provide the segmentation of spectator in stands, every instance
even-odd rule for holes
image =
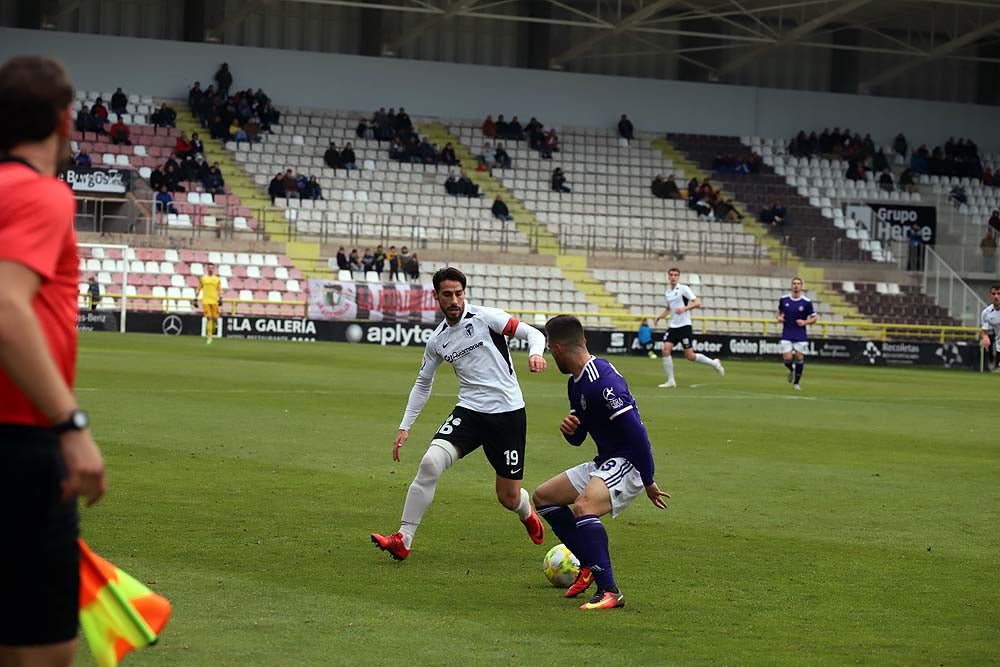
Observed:
[[[237,142],[248,141],[248,136],[247,134],[240,125],[238,118],[234,116],[229,124],[228,133],[229,139]]]
[[[95,311],[100,303],[100,286],[94,276],[90,276],[88,280],[88,286],[87,290],[89,295],[90,307],[90,311]]]
[[[894,191],[894,183],[892,175],[890,171],[886,168],[881,174],[879,178],[879,187],[883,190],[890,193]]]
[[[447,193],[451,195],[457,196],[460,194],[459,187],[459,181],[454,173],[450,173],[444,184],[444,187]]]
[[[512,221],[513,219],[509,212],[509,209],[503,200],[501,195],[498,194],[492,204],[491,211],[494,217],[505,222]]]
[[[373,257],[373,267],[380,278],[384,270],[386,255],[382,245],[380,243],[376,248]]]
[[[229,69],[228,63],[222,63],[221,65],[215,74],[214,77],[219,93],[224,96],[228,96],[229,90],[233,82],[233,77]]]
[[[174,153],[176,154],[178,158],[183,159],[192,154],[192,145],[185,132],[182,131],[176,140]]]
[[[121,87],[118,87],[110,100],[110,107],[112,112],[116,114],[123,114],[127,113],[127,106],[128,100],[127,95],[123,92]]]
[[[336,257],[336,262],[338,270],[350,270],[350,267],[345,249],[342,245],[338,250]]]
[[[950,190],[949,196],[950,200],[956,205],[960,206],[961,205],[967,204],[967,196],[964,188],[960,185],[956,185]]]
[[[249,117],[243,125],[243,130],[246,135],[247,141],[254,143],[258,142],[261,127],[259,120],[254,116]]]
[[[626,114],[622,114],[617,126],[619,135],[630,142],[634,139],[634,127],[631,121],[628,119]]]
[[[132,145],[130,138],[130,131],[123,121],[121,115],[118,115],[115,123],[109,128],[109,135],[113,144],[120,145]]]
[[[441,152],[440,158],[442,163],[451,166],[455,166],[459,164],[459,160],[458,160],[451,142],[446,143],[444,148]]]
[[[166,180],[165,175],[161,168],[152,169],[149,179],[150,188],[155,192],[159,192],[161,188],[166,185]]]
[[[204,190],[214,195],[221,195],[225,194],[225,182],[218,162],[214,162],[207,172],[202,182]]]
[[[357,170],[358,168],[356,162],[356,156],[351,142],[347,142],[344,147],[341,153],[341,164],[344,169],[351,170]]]
[[[878,173],[881,173],[889,169],[889,163],[887,157],[881,148],[876,152],[874,153],[872,165],[873,170]]]
[[[403,145],[398,137],[392,139],[388,150],[390,159],[391,159],[403,162],[408,162],[409,158]]]
[[[375,258],[370,247],[365,248],[364,253],[361,259],[363,270],[364,272],[373,271]]]
[[[676,182],[675,176],[672,173],[664,182],[662,187],[665,197],[665,198],[678,200],[683,199]]]
[[[419,280],[420,273],[418,257],[416,253],[414,253],[405,266],[404,270],[408,278],[415,281]]]
[[[730,200],[726,200],[716,195],[712,201],[712,206],[714,218],[719,221],[736,222],[743,218],[737,211]]]
[[[556,192],[565,193],[570,193],[571,191],[567,184],[567,180],[562,169],[557,167],[552,172],[550,181],[551,189]]]
[[[986,273],[994,273],[996,270],[996,258],[997,242],[992,232],[988,228],[980,242],[980,248],[983,260],[983,265],[982,270]]]
[[[512,160],[510,156],[504,148],[503,145],[498,143],[496,146],[495,157],[496,164],[501,168],[508,169],[512,167]]]
[[[916,191],[916,187],[912,170],[908,168],[901,173],[899,180],[899,185],[902,190],[912,193]]]
[[[654,196],[658,198],[664,199],[668,198],[665,191],[666,183],[661,174],[654,177],[651,183],[651,191]]]
[[[308,182],[308,178],[303,174],[296,172],[295,179],[295,187],[300,199],[305,198],[303,194],[306,188]]]
[[[479,186],[471,180],[471,179],[463,169],[458,180],[458,186],[459,194],[469,197],[484,197],[483,193],[479,193]]]
[[[507,131],[503,138],[514,141],[521,141],[525,139],[524,130],[516,115],[515,115],[510,122],[508,126]]]
[[[372,138],[380,142],[385,141],[393,141],[397,136],[393,127],[376,121],[373,122],[371,130]]]
[[[402,246],[400,250],[399,257],[399,267],[405,277],[407,276],[406,272],[409,261],[413,258],[407,246]]]
[[[92,106],[90,112],[91,116],[93,116],[97,123],[102,126],[109,122],[109,113],[103,102],[102,98],[98,97]]]
[[[543,126],[536,118],[532,117],[527,125],[525,129],[530,148],[534,150],[541,150],[544,140]]]
[[[697,192],[694,204],[694,210],[699,215],[714,221],[713,196],[703,185]]]
[[[291,169],[287,169],[282,180],[282,184],[284,191],[284,196],[288,199],[298,196],[299,189],[296,177]]]
[[[846,179],[856,181],[864,181],[866,180],[864,168],[859,160],[855,159],[851,159],[848,164],[848,167],[845,175]]]
[[[772,207],[771,212],[775,226],[776,224],[781,230],[786,222],[786,209],[780,202],[776,201]]]
[[[559,151],[558,142],[558,137],[554,129],[550,129],[545,135],[540,152],[542,158],[551,159],[553,153]]]
[[[399,255],[394,245],[391,245],[386,254],[386,259],[389,265],[389,277],[390,281],[399,281]]]
[[[336,169],[340,168],[341,162],[341,157],[340,153],[337,149],[335,141],[331,140],[329,143],[329,147],[324,154],[324,162],[326,166],[332,169]]]
[[[423,137],[418,147],[417,152],[421,163],[430,165],[437,164],[439,158],[434,147],[429,141],[427,137]]]
[[[893,142],[893,149],[895,153],[905,158],[908,151],[908,143],[903,133],[899,133],[895,138]]]
[[[997,183],[994,175],[990,168],[985,168],[981,179],[983,186],[995,186]]]
[[[761,211],[759,215],[759,219],[761,223],[770,226],[775,226],[775,222],[772,207],[764,206]]]
[[[282,173],[279,172],[270,182],[268,188],[268,194],[270,198],[273,206],[277,197],[283,197],[285,192]]]
[[[75,122],[75,129],[85,135],[86,132],[94,132],[100,134],[104,131],[101,123],[97,122],[90,112],[85,103],[81,107],[77,114]]]
[[[363,119],[361,119],[355,129],[355,136],[359,139],[374,138],[374,134],[367,122]]]
[[[173,204],[173,198],[169,192],[166,185],[163,185],[155,198],[156,203],[159,211],[171,214],[177,214],[177,211]]]
[[[486,169],[491,170],[496,166],[496,153],[490,142],[485,142],[482,149],[479,159],[479,161]]]
[[[307,199],[316,200],[323,199],[321,187],[316,176],[310,175],[301,193],[302,198]]]
[[[191,153],[195,155],[204,154],[204,144],[200,139],[199,132],[193,132],[190,143],[191,147]]]
[[[906,231],[908,250],[907,271],[918,271],[922,270],[923,262],[923,248],[924,244],[919,223],[914,221],[911,226]]]
[[[497,118],[496,123],[495,136],[498,138],[506,138],[508,133],[509,126],[505,119],[503,114],[499,114]]]
[[[85,147],[81,146],[79,151],[73,159],[74,164],[79,166],[88,167],[92,166],[92,161],[90,156],[87,152]]]
[[[180,185],[181,181],[183,180],[179,168],[174,167],[173,163],[168,162],[165,167],[164,172],[165,182],[165,186],[170,193],[186,192],[186,188]]]
[[[912,171],[918,174],[929,174],[929,168],[928,159],[929,155],[925,145],[922,145],[911,154],[910,163],[910,167]]]
[[[350,256],[350,270],[353,272],[364,272],[364,267],[362,261],[360,257],[357,249],[352,249]]]
[[[189,90],[188,97],[188,107],[193,110],[200,104],[205,94],[201,87],[200,81],[196,81]]]
[[[397,133],[402,132],[412,132],[413,127],[411,119],[403,107],[400,107],[395,120],[395,129]]]
[[[987,227],[991,229],[995,232],[1000,233],[1000,211],[996,210],[993,210],[991,215],[987,222]]]

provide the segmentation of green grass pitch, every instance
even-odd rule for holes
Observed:
[[[658,511],[643,497],[616,520],[606,518],[617,579],[627,599],[625,610],[585,613],[546,583],[540,568],[546,546],[532,545],[515,517],[495,502],[492,471],[479,451],[445,473],[407,561],[399,564],[370,544],[369,533],[396,531],[405,493],[430,436],[454,404],[457,383],[447,367],[439,370],[435,389],[396,465],[391,459],[391,444],[419,363],[420,348],[220,340],[210,348],[197,338],[84,333],[81,338],[77,386],[107,460],[110,493],[98,507],[83,512],[83,533],[96,551],[171,599],[175,612],[159,645],[125,659],[132,666],[513,665],[845,665],[971,665],[1000,663],[1000,446],[996,416],[997,377],[971,373],[807,364],[801,395],[793,394],[781,363],[730,362],[725,377],[675,356],[679,389],[661,390],[662,364],[642,357],[614,360],[633,388],[653,444],[659,485],[673,494],[670,510]],[[544,375],[528,374],[525,354],[515,354],[530,422],[525,485],[530,491],[547,478],[594,455],[592,443],[573,449],[557,432],[566,409],[565,380],[552,363]],[[80,665],[94,664],[82,647]]]

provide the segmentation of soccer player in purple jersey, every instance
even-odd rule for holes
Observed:
[[[654,480],[654,462],[646,430],[625,380],[608,360],[593,357],[587,348],[583,327],[578,319],[569,315],[559,315],[548,321],[545,328],[550,351],[561,372],[572,376],[568,382],[570,411],[559,427],[570,445],[580,446],[589,434],[597,446],[598,453],[594,459],[560,473],[537,488],[533,495],[536,510],[550,525],[558,537],[579,559],[582,567],[576,582],[566,591],[566,597],[575,597],[586,590],[596,580],[597,592],[580,610],[611,609],[624,606],[624,598],[614,578],[608,544],[608,535],[599,517],[609,513],[615,517],[643,492],[658,509],[665,509],[670,495],[660,489]]]
[[[798,276],[791,281],[791,293],[783,295],[779,301],[777,316],[777,321],[783,324],[783,328],[780,349],[784,360],[784,364],[789,371],[788,382],[793,384],[794,390],[801,391],[800,382],[804,368],[804,357],[808,347],[806,327],[815,323],[818,317],[814,310],[812,302],[803,295],[803,281]]]

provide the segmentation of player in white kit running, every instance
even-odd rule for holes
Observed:
[[[371,541],[398,561],[408,557],[415,531],[433,499],[438,479],[455,462],[481,446],[496,474],[496,495],[501,505],[518,515],[535,545],[544,542],[544,527],[532,506],[528,493],[522,488],[526,435],[525,405],[509,351],[508,338],[513,337],[528,341],[530,372],[543,372],[547,366],[544,358],[545,338],[542,333],[501,310],[471,305],[465,302],[466,276],[455,267],[438,270],[433,277],[434,295],[446,317],[427,342],[420,370],[411,392],[393,447],[393,460],[398,461],[410,429],[430,395],[436,370],[442,362],[451,363],[459,382],[458,402],[432,439],[406,495],[399,532],[389,535],[371,534]]]
[[[662,319],[669,318],[669,328],[663,339],[662,354],[663,364],[668,380],[658,386],[662,388],[671,388],[676,387],[673,364],[671,355],[674,345],[681,344],[685,357],[690,361],[712,366],[721,377],[726,374],[721,362],[693,350],[693,335],[690,311],[701,306],[701,301],[687,285],[679,283],[680,273],[679,268],[669,268],[668,273],[669,287],[665,293],[666,308],[654,321],[654,326]]]
[[[987,370],[1000,370],[1000,356],[998,352],[1000,344],[1000,284],[993,284],[990,289],[990,297],[991,303],[981,312],[981,327],[982,331],[981,342],[982,347],[987,351]]]

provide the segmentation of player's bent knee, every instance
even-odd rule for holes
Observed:
[[[418,469],[418,478],[428,481],[432,481],[438,479],[444,471],[454,463],[453,448],[451,444],[446,441],[440,440],[433,440],[421,460]]]

